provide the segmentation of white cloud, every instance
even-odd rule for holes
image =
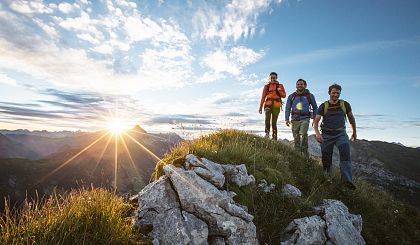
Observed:
[[[203,59],[202,65],[210,68],[216,75],[212,76],[217,78],[217,74],[223,73],[227,73],[236,76],[240,76],[243,68],[248,65],[256,62],[263,57],[264,53],[263,51],[257,52],[243,46],[239,47],[234,47],[227,51],[221,50],[217,50],[213,52],[206,55]]]
[[[43,13],[52,13],[53,9],[49,6],[45,5],[42,0],[15,0],[10,3],[9,7],[15,11],[23,14],[27,14],[29,15],[38,13],[42,14]]]
[[[267,11],[272,0],[232,0],[231,2],[226,4],[222,10],[218,10],[216,7],[206,5],[204,9],[197,10],[193,18],[193,24],[198,36],[202,38],[211,40],[216,39],[220,40],[224,42],[231,40],[236,41],[243,37],[245,38],[254,36],[257,25],[257,20],[260,13]]]
[[[32,20],[47,34],[52,38],[55,39],[59,37],[59,33],[58,32],[53,26],[55,24],[51,23],[47,24],[42,21],[41,19],[35,18]]]
[[[74,11],[76,9],[74,5],[70,4],[71,3],[63,2],[65,3],[61,3],[58,5],[58,9],[62,12],[66,14],[67,14]]]
[[[16,86],[17,84],[17,82],[13,79],[6,75],[7,74],[0,73],[0,83],[2,83],[8,85]]]
[[[161,31],[160,27],[154,22],[147,18],[142,20],[143,19],[132,17],[128,17],[126,20],[125,25],[125,29],[132,42],[150,39],[160,33]]]

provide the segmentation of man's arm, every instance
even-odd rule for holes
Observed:
[[[313,120],[313,125],[316,136],[317,141],[320,143],[322,143],[323,139],[321,134],[320,133],[318,128],[319,122],[321,118],[321,115],[316,115],[314,121]]]
[[[317,105],[316,100],[313,94],[311,92],[310,97],[311,100],[310,103],[312,107],[312,115],[317,115],[317,109],[318,109]]]
[[[290,123],[289,119],[290,117],[291,105],[292,107],[291,102],[291,96],[290,94],[287,100],[285,112],[285,122],[286,126],[288,126],[289,128]]]
[[[357,139],[356,126],[356,122],[353,114],[351,110],[350,112],[347,113],[347,116],[352,129],[352,135],[350,140],[353,141],[355,141]]]

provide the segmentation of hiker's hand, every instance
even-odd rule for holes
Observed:
[[[355,142],[357,138],[357,134],[355,133],[353,133],[350,139],[350,141]]]
[[[316,133],[316,138],[319,143],[322,143],[323,141],[322,135],[318,133],[317,135]]]
[[[285,120],[285,123],[288,128],[290,125],[290,121],[289,120]]]
[[[262,110],[260,108],[259,113],[260,114],[262,114]]]

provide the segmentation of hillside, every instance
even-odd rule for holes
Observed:
[[[2,134],[0,134],[0,158],[24,158],[31,159],[38,158],[39,156],[36,152],[30,149],[23,144],[21,144],[12,140],[8,137]]]
[[[306,158],[298,154],[289,146],[280,142],[275,142],[250,134],[233,130],[227,130],[215,133],[190,141],[186,141],[172,149],[156,167],[155,174],[156,179],[162,175],[162,167],[167,164],[172,164],[176,166],[184,161],[187,153],[191,153],[224,164],[245,164],[249,173],[255,176],[257,183],[263,179],[276,185],[275,191],[266,193],[253,185],[239,188],[233,185],[225,186],[236,193],[235,201],[242,205],[247,206],[249,213],[253,215],[260,244],[279,244],[284,229],[293,219],[313,215],[313,207],[319,204],[322,199],[328,198],[341,200],[348,207],[350,212],[356,214],[361,214],[363,218],[363,227],[362,234],[367,244],[420,244],[420,211],[403,205],[386,194],[357,177],[355,181],[358,190],[352,191],[343,186],[337,172],[329,178],[324,175],[318,161]],[[112,240],[115,235],[115,227],[107,229],[105,225],[96,231],[86,217],[95,217],[93,210],[87,209],[80,210],[78,223],[84,224],[89,223],[87,230],[80,229],[73,233],[69,233],[65,229],[55,233],[45,233],[41,240],[36,236],[30,236],[32,230],[17,232],[12,236],[19,237],[26,237],[29,244],[33,241],[47,241],[51,239],[73,243],[80,242],[80,238],[93,233],[102,238],[109,233]],[[303,196],[299,198],[293,198],[282,196],[279,191],[286,184],[293,184],[303,192]],[[83,241],[87,244],[95,244],[99,240],[92,239]],[[120,218],[124,218],[126,214],[119,213]],[[55,230],[51,228],[45,226],[45,230]],[[137,230],[132,230],[133,234],[138,235]],[[84,198],[81,202],[86,201],[88,206],[89,201]],[[131,240],[128,244],[137,243]],[[125,233],[127,237],[135,237]],[[47,205],[48,210],[53,207]],[[105,221],[109,217],[102,217]],[[25,227],[32,227],[28,223]],[[43,211],[38,214],[43,215]]]
[[[229,130],[215,133],[181,145],[173,149],[156,168],[155,179],[162,175],[162,167],[173,162],[180,162],[188,152],[220,163],[231,164],[245,164],[250,174],[254,174],[257,183],[264,178],[269,183],[273,183],[278,187],[273,193],[266,193],[261,191],[254,186],[243,188],[230,187],[237,195],[234,199],[241,204],[247,206],[249,211],[255,217],[254,222],[257,228],[257,233],[260,243],[279,244],[283,229],[294,219],[313,214],[312,207],[317,205],[323,199],[328,198],[341,200],[348,206],[351,213],[361,214],[363,218],[363,229],[362,234],[368,244],[418,244],[420,240],[420,212],[396,201],[387,194],[379,190],[357,177],[355,181],[357,187],[357,191],[350,191],[342,185],[339,175],[336,171],[330,180],[326,178],[318,161],[311,159],[305,158],[295,152],[289,145],[264,139],[260,137],[238,131]],[[280,195],[280,188],[286,184],[292,184],[298,187],[304,194],[303,198],[295,199],[286,198]]]
[[[351,155],[353,166],[353,171],[365,180],[377,187],[390,193],[401,202],[412,205],[416,207],[420,207],[420,162],[417,160],[420,159],[420,150],[415,148],[407,147],[397,144],[378,141],[358,140],[350,144],[351,148]],[[309,151],[311,155],[320,159],[321,155],[319,143],[316,140],[314,134],[309,137]],[[339,154],[336,148],[333,157],[333,164],[339,167]]]
[[[128,133],[132,139],[127,136],[116,141],[114,136],[110,135],[103,138],[89,148],[88,146],[103,135],[103,132],[89,133],[81,133],[71,138],[49,138],[43,137],[37,144],[36,140],[42,136],[24,135],[16,135],[15,139],[19,138],[25,142],[31,142],[29,146],[35,146],[39,150],[45,149],[54,152],[43,159],[36,160],[9,158],[0,158],[0,195],[7,197],[13,203],[21,203],[25,197],[26,193],[33,198],[36,189],[40,195],[51,194],[54,189],[62,192],[83,186],[98,186],[110,188],[114,186],[115,165],[117,161],[117,188],[120,193],[136,193],[148,183],[155,166],[157,159],[150,154],[152,153],[161,158],[175,144],[182,140],[179,136],[171,134],[154,135],[142,132],[138,133],[133,131]],[[138,145],[143,145],[150,153]],[[4,204],[0,203],[0,211]],[[114,153],[117,146],[118,154]]]

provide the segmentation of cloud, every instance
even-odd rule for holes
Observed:
[[[0,51],[2,55],[0,59],[0,67],[27,74],[36,79],[44,81],[60,86],[96,91],[121,93],[132,92],[147,89],[158,89],[183,86],[189,82],[197,79],[191,79],[192,73],[192,63],[194,59],[190,41],[176,22],[160,19],[156,21],[141,15],[136,8],[137,4],[127,1],[107,1],[104,14],[91,14],[78,8],[85,3],[79,2],[72,5],[74,17],[63,18],[58,15],[53,15],[31,18],[43,32],[35,31],[28,22],[12,12],[0,11],[0,19],[4,25],[0,26]],[[171,80],[166,80],[155,83],[162,77],[171,77]],[[115,90],[115,83],[122,84]],[[145,32],[147,36],[138,36]],[[66,8],[70,7],[63,3]]]
[[[77,7],[76,3],[75,5],[70,4],[66,2],[63,3],[61,3],[58,5],[58,9],[62,12],[66,14],[67,14],[74,11]]]
[[[49,6],[45,5],[42,0],[14,0],[12,1],[7,1],[5,2],[10,4],[9,7],[13,10],[22,14],[26,14],[30,15],[36,13],[42,14],[45,13],[52,13],[53,9]]]
[[[202,62],[202,66],[210,68],[214,73],[205,73],[201,80],[206,80],[208,81],[215,78],[218,79],[221,75],[219,74],[225,73],[236,76],[240,75],[244,67],[254,63],[261,59],[264,55],[264,51],[256,52],[254,50],[247,48],[243,46],[234,47],[229,50],[224,50],[220,49],[209,53],[204,57]]]
[[[0,73],[0,83],[2,83],[8,85],[16,86],[17,84],[16,80],[15,80],[12,78],[11,78],[5,74]]]
[[[196,13],[193,17],[194,28],[196,32],[195,35],[201,38],[211,40],[219,40],[224,43],[228,41],[237,41],[242,37],[246,38],[254,36],[257,26],[257,20],[259,15],[264,12],[269,10],[269,7],[272,1],[270,0],[233,0],[220,9],[215,6],[212,6],[206,3],[204,8],[196,10]]]

